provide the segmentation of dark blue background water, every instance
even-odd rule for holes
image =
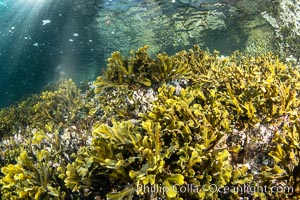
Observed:
[[[88,20],[95,14],[90,11],[89,15],[83,16],[77,15],[73,8],[73,1],[67,0],[13,0],[9,1],[2,1],[0,7],[0,103],[0,107],[7,105],[15,101],[29,93],[34,93],[38,92],[47,84],[56,80],[62,75],[67,72],[62,71],[62,65],[68,65],[69,72],[71,77],[80,80],[88,79],[90,74],[89,69],[100,63],[101,56],[97,56],[97,53],[88,51],[93,44],[89,41],[93,39],[87,35],[89,27]],[[90,65],[94,62],[93,66]]]

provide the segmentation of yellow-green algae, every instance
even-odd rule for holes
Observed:
[[[17,105],[0,111],[1,153],[1,199],[8,199],[198,199],[238,199],[248,197],[263,199],[300,199],[299,155],[300,149],[299,101],[300,81],[299,71],[292,66],[281,63],[276,56],[269,54],[256,57],[247,57],[236,53],[228,57],[219,57],[218,52],[210,53],[202,50],[197,46],[187,51],[182,51],[173,56],[158,54],[156,59],[149,58],[146,46],[133,53],[126,59],[118,52],[112,53],[107,70],[92,84],[80,90],[71,80],[63,81],[55,90],[47,91],[26,100]],[[233,191],[226,193],[212,191],[208,188],[213,185],[220,188],[229,187],[241,187],[245,184],[251,186],[288,186],[293,187],[293,191],[285,192],[266,192],[240,193]],[[141,189],[149,186],[158,186],[166,190],[156,190],[151,193]],[[182,187],[192,186],[198,187],[198,191],[182,192]]]

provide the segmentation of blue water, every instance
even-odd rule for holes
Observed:
[[[47,84],[57,80],[61,73],[67,73],[59,70],[61,65],[68,65],[68,69],[71,76],[82,71],[83,65],[87,65],[80,79],[88,79],[88,70],[89,59],[97,60],[97,56],[90,52],[85,51],[89,48],[89,38],[85,34],[85,27],[79,27],[78,21],[75,21],[74,11],[70,9],[72,1],[67,0],[63,1],[59,0],[12,0],[8,1],[2,1],[0,5],[0,67],[0,90],[1,96],[0,103],[0,107],[11,103],[30,93],[37,93]]]
[[[0,107],[9,105],[32,93],[38,93],[45,86],[65,78],[71,78],[77,82],[85,80],[94,80],[106,66],[106,60],[110,53],[117,50],[126,53],[146,44],[152,45],[153,53],[165,51],[171,54],[183,49],[189,48],[195,44],[201,44],[205,48],[221,50],[225,54],[229,54],[238,49],[242,48],[247,35],[240,29],[236,29],[235,25],[227,22],[225,15],[231,16],[230,7],[226,5],[214,7],[207,7],[210,1],[204,1],[205,6],[198,3],[203,1],[179,1],[165,0],[158,1],[152,0],[148,1],[142,0],[20,0],[0,0]],[[220,25],[205,30],[201,36],[196,35],[201,31],[201,16],[194,14],[200,11],[205,15],[209,12],[224,12],[224,26],[231,25],[227,29]],[[238,34],[233,35],[239,39],[232,40],[230,32],[233,28]],[[190,23],[194,23],[198,26],[191,33]],[[195,17],[195,21],[189,22],[189,17]],[[194,16],[187,16],[183,13],[190,13]],[[177,28],[183,19],[182,27]],[[223,4],[226,1],[219,1]]]

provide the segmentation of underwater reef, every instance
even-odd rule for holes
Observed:
[[[57,200],[70,199],[171,199],[296,199],[300,198],[300,173],[299,166],[300,140],[299,136],[300,130],[299,115],[300,75],[299,70],[292,65],[281,62],[277,56],[268,54],[251,57],[237,52],[227,57],[219,56],[219,52],[206,52],[196,46],[192,49],[181,51],[172,56],[162,53],[152,59],[147,52],[150,47],[146,46],[131,52],[128,58],[123,57],[120,52],[113,52],[108,61],[107,69],[92,83],[86,83],[76,86],[72,80],[65,80],[37,95],[30,96],[18,104],[0,110],[0,130],[1,140],[0,171],[1,199],[53,199]],[[258,189],[245,191],[245,186]]]

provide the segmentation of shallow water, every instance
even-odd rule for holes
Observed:
[[[218,50],[224,55],[228,55],[237,50],[243,51],[256,38],[251,35],[253,30],[258,30],[262,29],[270,31],[270,26],[254,8],[253,11],[245,10],[246,6],[235,1],[194,1],[164,0],[158,1],[152,0],[148,1],[142,0],[47,0],[1,0],[0,5],[0,101],[0,107],[6,106],[29,94],[39,92],[42,88],[63,78],[71,78],[77,82],[94,79],[106,65],[105,59],[114,51],[118,50],[127,55],[131,49],[136,49],[144,45],[150,45],[151,53],[165,52],[172,54],[180,50],[189,48],[198,43],[203,49]],[[247,23],[254,24],[248,27]]]

